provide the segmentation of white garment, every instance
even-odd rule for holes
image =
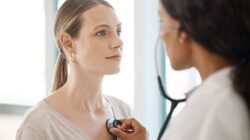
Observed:
[[[72,122],[55,110],[48,104],[43,100],[37,105],[31,109],[31,110],[26,116],[23,122],[17,132],[16,139],[17,140],[91,140],[91,138],[84,132]],[[129,118],[131,117],[131,113],[128,105],[121,101],[113,97],[107,96],[104,97],[106,98],[113,108],[116,119],[123,118]]]
[[[186,105],[183,109],[173,120],[170,125],[165,131],[161,139],[162,140],[250,140],[250,129],[248,112],[247,107],[244,101],[235,91],[232,86],[232,82],[229,75],[232,69],[231,67],[227,67],[213,74],[205,79],[202,85],[195,90],[190,96],[187,101]]]

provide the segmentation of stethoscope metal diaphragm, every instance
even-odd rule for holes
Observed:
[[[117,140],[117,137],[113,135],[110,131],[111,128],[119,128],[121,125],[121,121],[118,120],[113,118],[109,118],[111,119],[107,119],[106,124],[106,126],[108,133],[112,135],[113,136],[113,140]]]

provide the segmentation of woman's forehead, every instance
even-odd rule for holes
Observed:
[[[81,18],[82,18],[83,22],[82,22],[84,26],[87,26],[95,28],[97,26],[102,25],[104,24],[113,27],[111,26],[116,26],[120,24],[120,22],[113,9],[109,7],[102,5],[98,5],[91,8],[85,12],[83,14]]]

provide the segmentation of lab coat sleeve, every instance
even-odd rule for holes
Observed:
[[[16,134],[16,139],[14,140],[44,140],[44,139],[41,134],[38,133],[37,130],[36,130],[33,128],[29,126],[24,126],[20,128],[19,128]]]

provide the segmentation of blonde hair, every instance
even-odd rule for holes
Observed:
[[[103,0],[66,0],[64,3],[57,12],[55,19],[54,30],[54,35],[56,40],[57,46],[58,47],[60,52],[57,61],[55,68],[54,79],[52,88],[52,92],[58,89],[64,85],[66,83],[68,76],[67,61],[66,56],[59,41],[60,34],[64,32],[68,33],[72,37],[77,37],[79,33],[82,23],[83,22],[80,17],[84,12],[93,7],[100,4],[109,7],[113,9],[113,8],[109,3]]]

